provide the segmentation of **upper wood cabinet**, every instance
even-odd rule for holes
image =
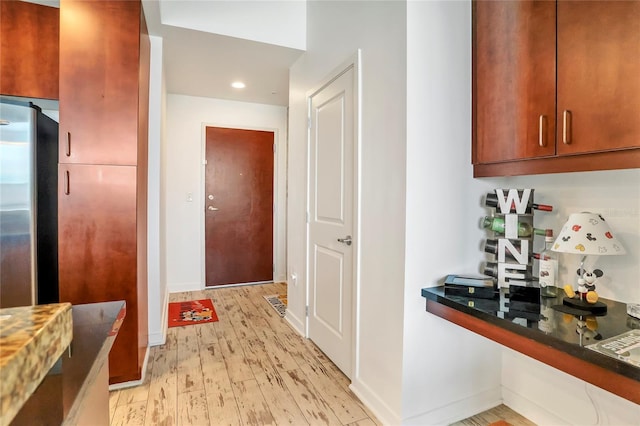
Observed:
[[[475,71],[476,141],[475,162],[483,163],[555,155],[555,80],[556,76],[555,55],[555,40],[556,10],[555,3],[546,1],[537,2],[529,1],[489,1],[475,3]]]
[[[558,50],[557,91],[558,115],[557,154],[567,154],[640,147],[640,0],[629,1],[559,1],[557,38]]]
[[[137,148],[140,36],[142,8],[139,1],[98,1],[62,0],[60,7],[60,163],[78,163],[135,165],[137,161]]]
[[[473,159],[475,176],[496,176],[640,167],[640,76],[640,1],[563,1],[473,1]]]
[[[58,51],[59,23],[59,12],[58,8],[20,1],[12,1],[2,0],[0,4],[0,94],[23,97],[53,99],[58,99],[59,62]]]

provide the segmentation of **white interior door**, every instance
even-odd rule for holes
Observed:
[[[354,266],[356,239],[354,223],[354,207],[355,203],[354,174],[356,120],[354,102],[355,73],[354,66],[350,66],[333,80],[310,96],[309,186],[309,236],[308,240],[309,294],[308,334],[311,340],[350,378],[352,373],[353,335]]]

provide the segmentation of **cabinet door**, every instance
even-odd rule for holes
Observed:
[[[140,1],[102,1],[60,0],[60,163],[69,163],[136,165],[137,134],[139,67]]]
[[[640,1],[559,1],[558,9],[558,154],[566,154],[614,150],[640,146]]]
[[[555,155],[555,41],[556,7],[554,2],[542,1],[476,1],[474,5],[474,101],[475,133],[473,163],[486,163]]]
[[[137,280],[136,209],[136,168],[131,166],[117,166],[61,164],[59,170],[59,271],[60,301],[78,304],[118,300],[125,300],[127,312],[126,318],[110,353],[110,377],[128,377],[132,381],[139,372],[138,359]]]
[[[59,12],[57,8],[19,1],[0,1],[0,94],[34,98],[58,99],[59,54],[58,42],[59,30]]]

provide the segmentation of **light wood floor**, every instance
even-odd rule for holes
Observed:
[[[503,404],[491,409],[478,414],[474,416],[453,424],[450,426],[487,426],[495,423],[495,426],[504,426],[508,425],[517,426],[535,426],[535,424]]]
[[[212,298],[219,320],[215,323],[169,328],[166,345],[151,348],[145,382],[140,386],[110,392],[111,425],[341,425],[368,426],[380,424],[348,388],[349,381],[315,345],[295,332],[264,299],[263,295],[286,293],[286,285],[282,283],[227,288],[172,294],[171,301]]]
[[[171,294],[171,302],[211,298],[219,318],[215,323],[169,328],[166,345],[151,347],[145,381],[141,386],[110,392],[111,425],[195,425],[335,425],[374,426],[380,424],[348,388],[349,381],[325,355],[310,341],[301,337],[269,305],[262,296],[286,293],[286,285],[282,283],[217,289]],[[535,424],[502,405],[455,424],[455,426],[484,426],[503,419],[513,426],[531,426]]]

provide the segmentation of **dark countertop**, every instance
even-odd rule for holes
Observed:
[[[60,358],[46,376],[36,391],[25,404],[13,420],[12,425],[49,425],[72,424],[84,397],[94,383],[101,368],[108,359],[109,353],[126,313],[126,303],[122,301],[72,305],[73,331],[73,339],[69,348]]]
[[[580,311],[574,311],[562,305],[562,294],[556,298],[540,298],[539,311],[534,313],[530,308],[526,312],[501,309],[500,299],[485,299],[446,295],[443,286],[422,289],[422,296],[427,299],[427,311],[435,314],[520,352],[588,381],[590,377],[585,377],[565,370],[552,359],[546,360],[545,351],[557,355],[566,355],[571,358],[605,370],[616,375],[635,381],[636,394],[640,396],[640,368],[623,361],[586,348],[586,346],[616,336],[633,329],[640,329],[640,320],[626,314],[626,304],[602,298],[598,300],[607,305],[607,313],[603,315],[575,315]],[[482,322],[496,327],[495,331],[484,333]],[[468,315],[471,319],[459,317],[447,308]],[[510,340],[515,336],[521,340],[521,344],[510,345]],[[537,348],[532,350],[533,355],[528,353],[527,346],[535,343]],[[501,337],[500,329],[508,333]],[[431,305],[432,301],[445,307]]]

